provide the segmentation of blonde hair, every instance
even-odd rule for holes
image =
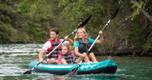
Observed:
[[[68,51],[66,52],[71,53],[71,51],[70,44],[65,43],[65,44],[62,45],[61,48],[66,47]]]
[[[88,36],[88,34],[85,28],[83,26],[82,28],[78,28],[74,39],[75,41],[78,37],[79,39],[78,35],[77,35],[79,30],[80,30],[85,34],[85,38],[89,37]]]

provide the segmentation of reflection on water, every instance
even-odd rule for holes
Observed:
[[[113,74],[89,74],[85,75],[76,75],[75,78],[81,80],[119,80],[119,77],[117,75]]]
[[[59,76],[51,74],[41,73],[33,73],[29,75],[23,75],[23,71],[24,72],[28,70],[28,64],[33,60],[37,58],[37,52],[41,47],[43,45],[39,44],[14,44],[8,45],[0,45],[0,80],[152,80],[151,73],[152,75],[152,58],[150,57],[133,57],[135,58],[127,57],[113,57],[113,59],[117,61],[118,65],[118,69],[116,74],[94,74],[80,75],[76,75],[71,77],[68,75]],[[104,56],[102,57],[97,57],[100,58],[102,60],[108,57]]]
[[[0,72],[1,76],[11,76],[9,75],[13,76],[17,76],[18,73],[21,73],[22,69],[16,65],[12,64],[1,64],[0,67]]]
[[[94,74],[90,75],[78,75],[71,77],[67,76],[69,75],[59,76],[51,74],[46,74],[42,73],[44,74],[40,74],[36,73],[38,74],[27,75],[13,76],[5,76],[2,78],[0,78],[1,80],[5,79],[3,80],[22,80],[20,79],[25,80],[120,80],[120,78],[116,76],[107,76],[98,74],[97,76],[97,74],[93,75]]]

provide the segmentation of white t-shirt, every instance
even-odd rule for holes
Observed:
[[[51,47],[52,43],[51,45],[50,41],[46,41],[48,42],[45,42],[42,48],[43,50],[47,51],[47,49]],[[62,45],[67,44],[68,43],[69,45],[69,41],[64,41]],[[63,40],[64,39],[60,39],[62,43]]]

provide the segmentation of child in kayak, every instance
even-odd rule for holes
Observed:
[[[73,53],[70,49],[70,47],[69,43],[65,43],[67,44],[62,45],[62,49],[59,55],[58,62],[58,64],[73,64],[74,62],[74,58],[75,60],[74,56],[75,57]]]
[[[86,28],[79,28],[77,31],[74,43],[75,50],[74,48],[75,53],[78,57],[78,59],[74,62],[78,63],[83,60],[86,62],[90,62],[90,60],[94,62],[97,62],[97,60],[93,52],[92,51],[88,52],[88,50],[93,42],[94,42],[94,39],[90,38],[87,33],[85,29]],[[94,43],[98,44],[102,44],[104,39],[103,38],[103,37],[99,37],[101,38]],[[102,36],[102,31],[99,31],[99,34]]]

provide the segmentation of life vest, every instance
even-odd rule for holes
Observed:
[[[66,53],[64,56],[61,51],[59,55],[60,57],[58,59],[58,63],[61,63],[61,60],[64,59],[65,59],[68,64],[73,64],[75,60],[75,56],[74,53]]]
[[[59,39],[55,40],[57,41],[49,39],[48,41],[51,43],[51,47],[47,49],[47,54],[48,54],[57,46],[61,43],[61,40]],[[61,46],[60,46],[47,57],[49,58],[54,58],[58,59],[59,51],[61,51]]]
[[[88,38],[84,41],[81,39],[77,39],[77,41],[78,41],[80,45],[79,45],[78,49],[80,53],[87,52],[91,45],[91,43],[90,43]]]

